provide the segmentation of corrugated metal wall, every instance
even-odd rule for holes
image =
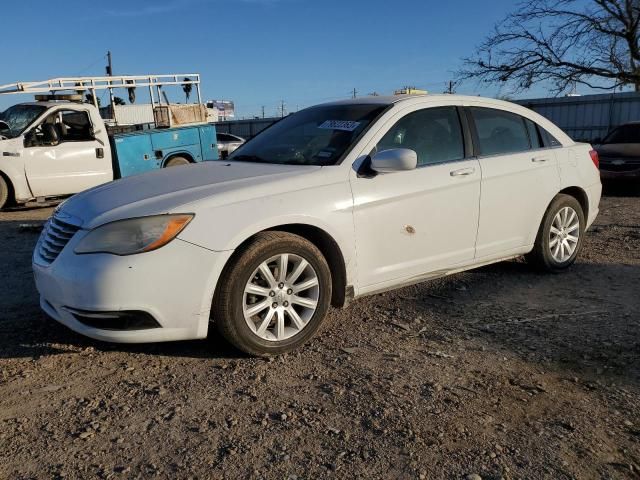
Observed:
[[[640,120],[640,93],[632,92],[625,93],[590,95],[581,96],[517,100],[516,102],[541,114],[556,124],[575,140],[592,142],[597,138],[602,138],[615,127],[628,122]]]
[[[255,136],[263,130],[279,120],[280,120],[280,116],[275,118],[270,118],[246,120],[224,121],[215,123],[216,129],[218,132],[229,133],[245,138],[247,140]]]
[[[596,138],[604,136],[617,126],[628,122],[640,120],[640,93],[632,92],[625,93],[590,95],[574,97],[564,97],[516,100],[515,102],[533,110],[549,119],[561,128],[575,140],[593,142]],[[280,118],[268,118],[264,119],[240,120],[215,123],[218,131],[230,133],[249,139],[279,119]]]

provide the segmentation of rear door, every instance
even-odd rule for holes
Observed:
[[[467,108],[468,116],[473,127],[474,140],[482,172],[482,179],[478,236],[476,246],[476,258],[489,257],[521,253],[539,227],[540,220],[551,200],[559,190],[560,182],[556,156],[553,149],[543,147],[539,132],[532,121],[514,113],[501,109],[471,106]]]
[[[112,176],[111,166],[105,151],[110,147],[102,144],[94,138],[94,131],[88,111],[63,108],[52,112],[30,132],[34,142],[24,150],[26,175],[32,194],[36,197],[52,196],[76,193],[111,180]],[[45,141],[42,134],[43,123],[51,123],[55,128],[58,138],[54,143]]]

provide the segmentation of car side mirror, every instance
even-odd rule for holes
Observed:
[[[24,134],[24,147],[26,148],[31,147],[36,145],[36,138],[35,131],[31,130]]]
[[[401,171],[412,170],[417,167],[417,154],[414,150],[403,148],[398,148],[381,151],[375,154],[371,161],[371,169],[379,173],[389,173]]]
[[[0,120],[0,131],[5,130],[10,130],[10,126],[5,122],[6,121]]]

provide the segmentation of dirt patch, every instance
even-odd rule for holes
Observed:
[[[332,312],[321,335],[300,351],[269,361],[242,357],[218,339],[170,344],[128,346],[97,343],[75,334],[41,314],[31,276],[30,259],[38,227],[52,209],[21,209],[0,213],[0,441],[0,478],[9,478],[307,478],[464,478],[475,473],[483,478],[640,478],[640,198],[625,194],[607,197],[579,262],[565,275],[533,274],[522,261],[508,262],[358,301],[345,310]]]

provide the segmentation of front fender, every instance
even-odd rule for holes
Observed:
[[[0,142],[0,172],[10,181],[14,191],[16,201],[21,202],[27,201],[33,198],[27,181],[25,172],[23,152],[21,148],[17,148],[18,144],[17,139],[11,139]]]
[[[347,279],[351,278],[352,271],[355,267],[355,253],[354,230],[352,213],[353,201],[348,182],[339,183],[244,201],[223,206],[196,208],[194,221],[178,236],[182,239],[214,251],[232,251],[256,233],[286,225],[298,224],[312,226],[322,230],[334,239],[341,251],[347,270]]]

